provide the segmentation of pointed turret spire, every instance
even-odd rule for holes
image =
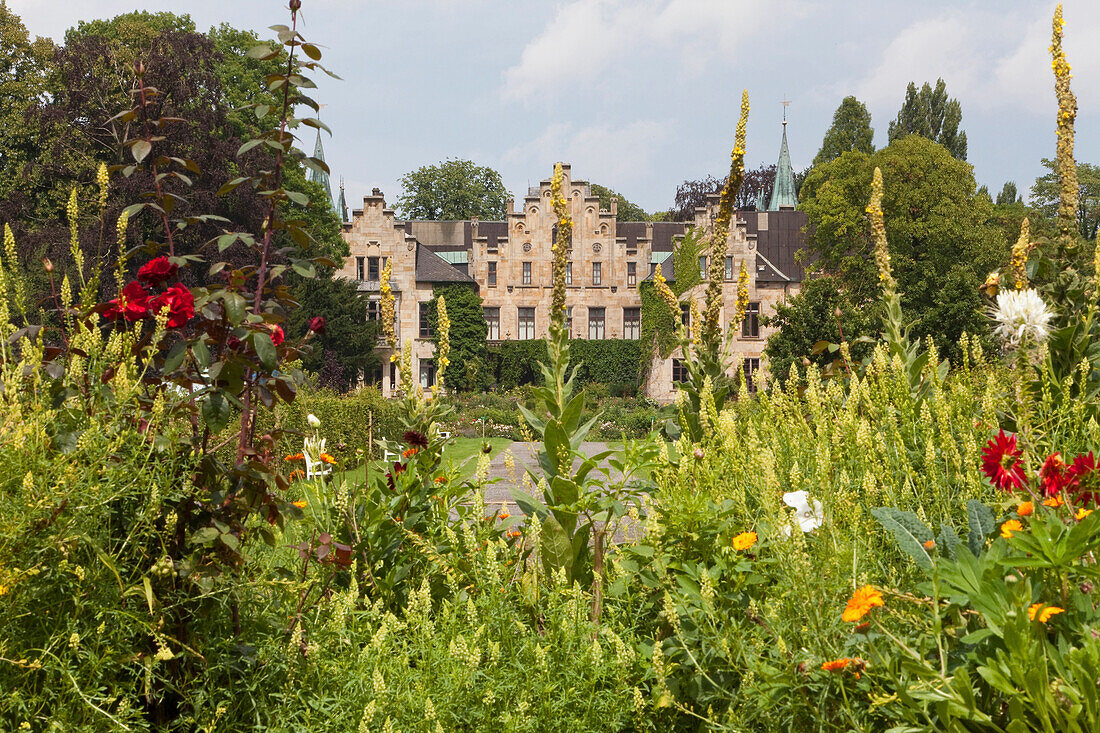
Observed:
[[[338,211],[337,212],[341,218],[341,222],[344,223],[348,222],[348,217],[345,197],[343,176],[341,177],[339,198],[337,207]]]
[[[798,205],[793,169],[791,163],[788,146],[786,132],[787,121],[786,116],[786,107],[789,102],[784,101],[784,107],[783,130],[780,154],[776,170],[776,176],[770,200],[768,206],[768,211],[776,211],[786,208],[794,208]]]
[[[335,210],[328,172],[327,173],[310,169],[309,180],[318,183],[324,188],[329,205]],[[322,144],[320,131],[318,129],[313,157],[325,162],[325,158]]]

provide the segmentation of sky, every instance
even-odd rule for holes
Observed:
[[[949,95],[960,99],[975,178],[995,195],[1006,180],[1016,181],[1022,194],[1044,170],[1040,159],[1054,157],[1056,105],[1048,50],[1054,3],[1029,0],[497,0],[303,0],[301,33],[324,49],[324,63],[343,80],[318,79],[322,118],[334,131],[323,142],[335,185],[343,178],[350,208],[378,186],[392,205],[404,173],[453,157],[496,168],[518,201],[530,186],[550,177],[555,161],[571,162],[574,177],[608,186],[649,211],[669,209],[681,181],[726,174],[743,87],[751,97],[746,166],[770,164],[778,159],[784,100],[788,100],[788,142],[795,169],[809,166],[843,96],[854,94],[870,109],[877,147],[887,145],[887,123],[897,115],[908,82],[945,80]],[[286,3],[276,0],[192,0],[188,3],[122,0],[6,0],[32,33],[60,40],[76,22],[137,10],[187,10],[201,30],[225,22],[270,37],[268,26],[287,21]],[[1094,0],[1065,0],[1066,49],[1079,102],[1077,160],[1100,164],[1100,4]]]

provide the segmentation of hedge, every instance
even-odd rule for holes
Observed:
[[[571,362],[580,364],[576,377],[575,386],[579,388],[592,383],[608,384],[610,394],[633,394],[638,389],[643,349],[638,340],[600,340],[570,339]],[[522,385],[539,383],[541,379],[539,364],[547,359],[546,341],[540,339],[521,341],[504,341],[490,351],[491,362],[498,387],[508,390]]]

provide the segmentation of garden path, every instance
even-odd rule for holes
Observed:
[[[489,484],[486,489],[486,504],[499,508],[502,503],[513,517],[522,514],[512,496],[511,487],[520,485],[522,474],[528,469],[534,469],[538,467],[537,455],[540,443],[515,441],[495,456],[490,465],[489,480],[500,479],[498,482]],[[581,443],[580,450],[590,456],[608,450],[608,443],[594,441]],[[506,463],[506,458],[509,454],[513,457],[514,469],[510,470]],[[605,469],[609,468],[606,460],[600,464]]]

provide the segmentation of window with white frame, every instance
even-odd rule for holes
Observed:
[[[604,338],[605,332],[606,309],[602,307],[589,307],[588,312],[588,338],[592,340],[600,340]]]
[[[518,309],[518,340],[530,340],[535,338],[535,307],[522,307]]]

